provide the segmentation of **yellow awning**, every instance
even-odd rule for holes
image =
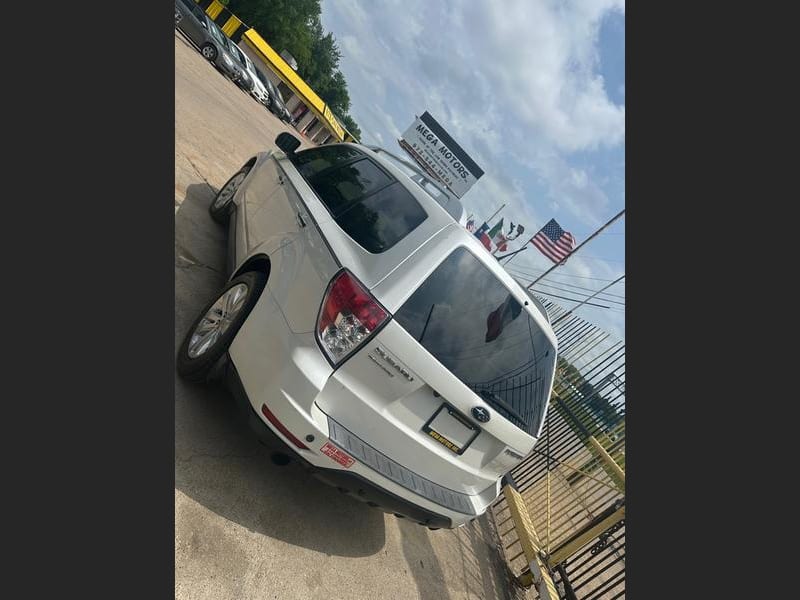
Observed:
[[[242,38],[273,69],[284,82],[312,111],[318,119],[322,121],[339,141],[344,141],[345,131],[336,119],[329,107],[265,40],[252,28],[243,33]]]

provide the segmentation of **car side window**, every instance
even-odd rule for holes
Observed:
[[[307,180],[324,170],[364,156],[360,151],[348,146],[334,146],[324,146],[303,151],[297,153],[295,158],[294,163],[298,170]]]
[[[334,217],[338,216],[355,201],[390,184],[392,180],[372,162],[366,159],[362,159],[337,168],[325,170],[312,177],[312,185],[320,198]]]
[[[350,146],[342,145],[333,145],[306,150],[296,154],[293,162],[342,229],[360,246],[371,253],[380,253],[390,248],[419,225],[427,218],[427,214],[419,203],[407,189],[362,152]]]
[[[339,215],[335,220],[349,236],[370,253],[380,253],[390,248],[416,228],[427,218],[427,214],[415,198],[397,181],[364,198]]]
[[[209,17],[207,20],[208,28],[213,38],[214,38],[221,44],[223,49],[227,48],[226,47],[225,39],[220,32],[216,27],[213,21]]]

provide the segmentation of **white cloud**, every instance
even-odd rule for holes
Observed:
[[[608,160],[612,171],[596,173],[590,166],[592,153],[624,148],[625,107],[612,102],[600,70],[599,33],[602,20],[615,11],[625,14],[623,0],[508,0],[501,2],[489,0],[382,0],[379,7],[365,0],[329,0],[322,3],[324,27],[334,33],[342,50],[341,68],[347,78],[352,102],[351,112],[369,144],[377,142],[396,153],[396,138],[423,110],[431,112],[486,172],[464,198],[465,209],[484,219],[505,202],[504,219],[524,224],[531,234],[553,216],[587,232],[601,224],[622,207],[625,197],[609,197],[604,189],[619,188],[624,166]],[[609,278],[620,269],[596,260],[583,260],[576,256],[564,268],[564,272],[585,277]],[[546,268],[536,249],[520,254],[520,264],[530,263]],[[608,316],[610,325],[625,327],[618,316]],[[575,153],[582,154],[578,165]]]

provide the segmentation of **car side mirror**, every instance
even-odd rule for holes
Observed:
[[[300,145],[301,141],[288,132],[282,132],[276,137],[275,142],[278,148],[284,152],[287,156],[291,156]]]

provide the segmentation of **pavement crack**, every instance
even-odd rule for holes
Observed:
[[[191,158],[187,154],[185,157],[192,167],[195,172],[211,190],[212,192],[216,193],[216,190],[208,181]]]
[[[208,269],[215,273],[220,274],[221,271],[204,263],[195,257],[190,253],[184,249],[178,249],[176,256],[176,267],[181,269],[200,268]]]

